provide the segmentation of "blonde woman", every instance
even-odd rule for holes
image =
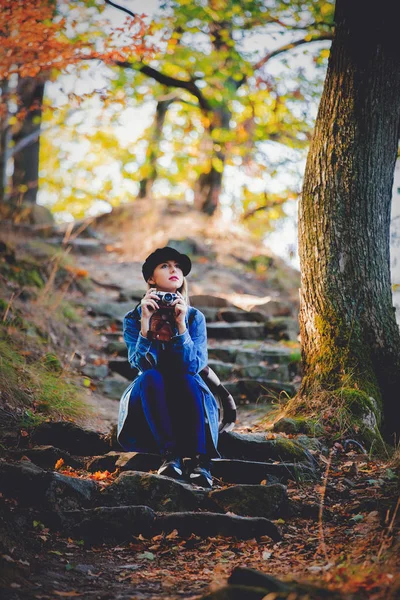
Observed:
[[[157,452],[163,456],[163,462],[157,473],[177,479],[187,479],[191,482],[204,487],[212,487],[212,479],[210,471],[210,458],[220,456],[217,450],[218,434],[218,406],[215,398],[199,373],[207,364],[207,338],[205,317],[198,309],[189,306],[186,277],[191,269],[191,258],[168,246],[156,250],[147,257],[142,267],[142,273],[148,285],[148,289],[139,306],[124,317],[124,337],[128,350],[128,359],[132,367],[138,369],[138,375],[125,391],[121,398],[118,425],[118,441],[126,451]],[[151,318],[160,312],[163,293],[175,294],[170,304],[172,315],[172,336],[170,341],[160,341],[151,329]],[[191,458],[185,473],[183,460],[186,456]]]

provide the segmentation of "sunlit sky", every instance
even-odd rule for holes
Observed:
[[[300,190],[302,173],[304,168],[303,162],[297,162],[294,175],[289,173],[273,178],[267,175],[263,181],[247,176],[237,168],[227,167],[224,173],[224,192],[221,198],[221,207],[229,213],[227,206],[230,200],[236,197],[240,198],[240,188],[245,184],[251,192],[258,192],[267,188],[270,193],[283,191],[290,181]],[[95,69],[91,68],[78,78],[73,74],[61,77],[56,81],[46,85],[46,94],[53,104],[65,103],[68,93],[73,92],[78,95],[102,88],[106,82],[104,75],[106,68],[97,64]],[[273,251],[291,262],[293,266],[298,266],[297,247],[297,227],[296,222],[297,202],[287,202],[284,209],[289,216],[277,224],[276,231],[267,235],[265,242]],[[128,108],[122,111],[120,117],[120,124],[115,126],[114,131],[122,145],[133,144],[150,124],[154,114],[155,102],[147,102],[140,108]],[[271,36],[253,35],[246,44],[246,51],[259,51],[261,56],[286,42],[282,36],[274,40]],[[134,0],[126,1],[120,0],[119,4],[128,8],[134,12],[147,14],[150,20],[159,4],[159,0]],[[127,15],[109,5],[103,14],[110,22],[113,27],[121,26]],[[89,108],[85,106],[85,123],[90,124],[91,120],[95,120],[100,108],[100,101],[94,97]],[[277,144],[273,144],[274,160],[289,155],[294,161],[296,153]],[[313,68],[310,58],[301,57],[293,60],[310,70],[311,77]],[[268,71],[273,75],[278,73],[281,67],[279,61],[273,59],[268,65]],[[78,160],[84,156],[87,149],[83,144],[80,149],[82,156],[79,158],[79,149],[74,149],[74,158]],[[92,208],[92,214],[107,209],[103,202]],[[114,179],[120,177],[117,164],[110,167]],[[50,200],[42,193],[39,197],[39,202],[46,203]],[[111,172],[105,168],[104,177]],[[271,154],[271,143],[267,151]],[[302,64],[297,61],[307,61]],[[324,47],[330,45],[325,42]]]

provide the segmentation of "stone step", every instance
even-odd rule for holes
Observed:
[[[293,358],[293,353],[286,347],[275,345],[268,345],[261,342],[254,342],[254,347],[243,348],[243,343],[233,340],[223,345],[220,343],[217,345],[213,344],[208,346],[208,355],[209,359],[213,359],[229,363],[235,363],[241,365],[251,365],[255,363],[264,362],[269,365],[280,364],[289,364]]]
[[[256,379],[260,378],[269,379],[289,380],[289,370],[287,364],[279,364],[269,365],[256,363],[256,356],[254,356],[254,364],[242,365],[209,359],[208,364],[215,372],[221,380],[226,381],[231,378]]]
[[[265,326],[266,325],[254,322],[243,322],[230,323],[222,322],[207,323],[207,334],[209,339],[223,339],[225,340],[232,339],[261,340],[266,338],[266,331]]]
[[[266,535],[276,542],[281,539],[281,534],[277,526],[268,519],[260,517],[244,517],[231,514],[218,514],[207,512],[192,512],[158,513],[146,506],[136,506],[126,505],[115,507],[100,507],[78,511],[68,511],[63,514],[61,520],[58,515],[54,515],[53,526],[60,531],[67,531],[69,536],[79,539],[84,539],[86,543],[92,544],[107,543],[121,543],[133,536],[143,535],[149,538],[162,533],[167,534],[177,530],[179,537],[189,537],[193,534],[202,538],[219,536],[232,537],[239,539],[249,539]]]
[[[282,464],[233,459],[221,459],[212,459],[211,464],[212,475],[224,483],[247,484],[260,484],[264,479],[268,483],[286,483],[290,480],[299,481],[310,481],[316,478],[316,470],[304,462],[286,462]],[[117,468],[123,471],[140,471],[144,472],[155,471],[160,467],[162,460],[159,454],[148,454],[133,452],[112,452],[103,456],[93,457],[86,463],[85,467],[89,472],[104,471],[114,472]]]
[[[281,399],[281,395],[284,394],[284,400],[294,396],[296,392],[296,387],[289,382],[282,382],[277,380],[262,378],[252,379],[240,379],[236,381],[226,381],[222,383],[228,390],[238,404],[242,403],[267,402],[276,402]]]
[[[232,431],[232,432],[220,434],[218,448],[223,458],[237,459],[241,460],[261,462],[276,461],[284,463],[301,463],[313,469],[318,465],[312,454],[299,443],[292,439],[282,436],[277,435],[272,438],[267,437],[267,433],[251,433],[245,434]]]

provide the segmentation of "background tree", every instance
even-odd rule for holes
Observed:
[[[0,73],[1,89],[0,108],[1,128],[0,165],[1,169],[0,202],[13,206],[25,200],[35,203],[38,181],[40,131],[42,118],[42,105],[45,83],[54,78],[69,65],[77,65],[91,58],[99,58],[106,62],[126,59],[139,52],[143,55],[147,53],[142,43],[144,24],[138,16],[131,20],[129,32],[123,31],[126,40],[121,40],[121,30],[110,32],[106,42],[96,43],[91,36],[94,17],[100,12],[92,0],[83,0],[79,2],[58,4],[55,0],[47,0],[39,3],[32,0],[0,0],[0,35],[2,42],[0,50]],[[87,23],[76,20],[77,12],[84,10]]]
[[[161,32],[165,45],[149,64],[118,61],[120,67],[134,70],[168,88],[182,90],[182,99],[200,113],[203,129],[202,137],[209,139],[202,144],[208,149],[203,159],[200,172],[194,185],[195,204],[206,213],[212,214],[218,205],[225,165],[232,156],[238,157],[242,148],[247,161],[250,149],[258,141],[272,139],[284,142],[289,138],[291,144],[300,147],[306,144],[307,118],[297,115],[294,106],[296,99],[303,99],[301,91],[287,86],[284,95],[275,81],[265,75],[265,66],[274,57],[311,42],[331,39],[332,2],[295,3],[297,8],[282,1],[276,0],[267,7],[261,0],[249,0],[245,2],[211,0],[207,3],[176,0],[163,6],[164,11],[155,17],[152,30]],[[243,47],[243,39],[262,31],[266,35],[280,33],[286,40],[280,48],[266,53],[260,60],[253,61]],[[140,87],[144,77],[135,80]]]
[[[389,249],[390,210],[394,168],[397,155],[400,117],[400,58],[394,0],[383,0],[377,11],[371,2],[337,0],[335,18],[336,28],[330,56],[327,75],[307,163],[299,214],[300,255],[302,276],[300,320],[304,369],[304,377],[300,391],[291,407],[291,412],[314,409],[317,414],[331,417],[348,414],[356,430],[360,429],[366,440],[375,432],[374,421],[380,422],[383,408],[385,434],[400,436],[400,413],[398,409],[400,384],[400,335],[393,308],[390,278]]]

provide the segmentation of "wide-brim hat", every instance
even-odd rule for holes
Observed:
[[[192,264],[190,258],[186,255],[179,252],[174,248],[166,246],[166,247],[156,249],[155,251],[148,256],[142,266],[142,270],[143,276],[146,281],[151,277],[155,268],[160,264],[172,260],[178,262],[184,276],[188,275],[191,270]]]

